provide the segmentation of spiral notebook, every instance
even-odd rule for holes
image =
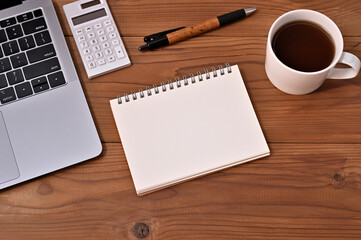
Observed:
[[[122,96],[110,101],[111,107],[120,136],[137,194],[142,195],[207,174],[266,156],[270,154],[268,147],[250,100],[237,65],[231,66],[227,63],[224,67],[219,66],[203,73],[191,74],[181,80],[177,79],[148,88]]]

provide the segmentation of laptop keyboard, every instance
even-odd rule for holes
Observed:
[[[58,58],[56,56],[56,52],[51,39],[46,22],[41,9],[40,9],[9,18],[0,20],[0,106],[9,103],[53,89],[66,83]]]

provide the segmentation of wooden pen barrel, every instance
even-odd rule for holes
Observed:
[[[179,30],[178,31],[167,34],[169,44],[173,44],[186,39],[193,37],[212,30],[216,29],[220,27],[220,23],[217,17],[210,19],[196,25]]]

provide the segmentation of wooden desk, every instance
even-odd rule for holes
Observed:
[[[361,237],[361,74],[353,80],[329,80],[316,92],[303,96],[293,96],[285,94],[274,88],[267,78],[264,69],[265,49],[268,30],[275,19],[287,11],[301,8],[314,9],[327,15],[336,22],[344,35],[345,49],[361,58],[361,0],[294,1],[278,0],[260,1],[180,0],[176,1],[158,0],[108,0],[133,64],[131,67],[91,80],[87,78],[61,6],[73,0],[54,0],[55,5],[72,55],[103,143],[104,151],[99,158],[48,175],[0,192],[0,239],[138,239],[133,230],[137,223],[145,223],[149,228],[149,234],[145,239],[294,239],[337,239]],[[185,183],[142,197],[137,197],[109,105],[109,100],[120,94],[148,86],[184,74],[192,73],[225,62],[238,64],[245,80],[250,96],[271,150],[270,157],[239,166]],[[257,12],[250,18],[196,38],[152,52],[141,53],[137,49],[145,35],[166,29],[189,25],[243,7],[257,7]]]

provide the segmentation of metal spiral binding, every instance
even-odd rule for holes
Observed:
[[[142,89],[139,89],[139,93],[141,98],[144,98],[144,93]]]
[[[204,71],[206,75],[206,79],[210,79],[210,75],[208,69],[204,69]]]
[[[181,82],[180,84],[179,78],[175,78],[176,83],[178,88],[181,87]]]
[[[133,100],[136,100],[137,98],[136,93],[133,91],[131,91],[132,96]]]
[[[183,82],[184,80],[184,85],[187,86],[188,85],[188,81],[186,76],[184,74],[182,77]]]
[[[155,92],[155,94],[158,94],[159,92],[159,90],[156,84],[153,84],[153,88]]]
[[[189,78],[191,78],[191,82],[193,85],[196,81],[193,74],[189,74]]]
[[[173,84],[171,80],[168,80],[168,83],[170,90],[174,89],[174,88]]]
[[[172,80],[168,80],[168,84],[165,84],[165,82],[161,82],[161,84],[158,88],[158,86],[154,83],[151,89],[148,85],[143,92],[143,89],[139,89],[137,93],[133,91],[130,92],[131,96],[130,98],[127,92],[124,95],[124,101],[120,95],[117,96],[118,104],[123,104],[123,102],[128,102],[132,100],[134,101],[138,99],[137,95],[139,92],[139,98],[144,98],[147,96],[152,96],[152,90],[154,91],[154,95],[160,93],[159,87],[161,88],[163,93],[167,91],[167,89],[172,90],[176,87],[178,88],[182,87],[182,81],[184,86],[189,86],[189,79],[192,84],[196,83],[197,81],[200,82],[204,81],[204,77],[200,71],[196,72],[196,76],[192,74],[189,74],[189,78],[185,75],[182,76],[182,80],[179,80],[179,78],[175,78],[173,83]],[[217,78],[219,73],[221,77],[227,73],[232,73],[232,69],[229,63],[225,63],[224,67],[221,65],[217,65],[218,69],[211,67],[211,72],[208,71],[208,69],[204,69],[205,79],[208,80],[210,79],[212,73],[213,78]]]
[[[162,91],[165,92],[166,91],[166,87],[164,83],[165,82],[161,82]]]
[[[152,94],[152,93],[149,87],[147,86],[146,88],[148,96],[151,96]]]

